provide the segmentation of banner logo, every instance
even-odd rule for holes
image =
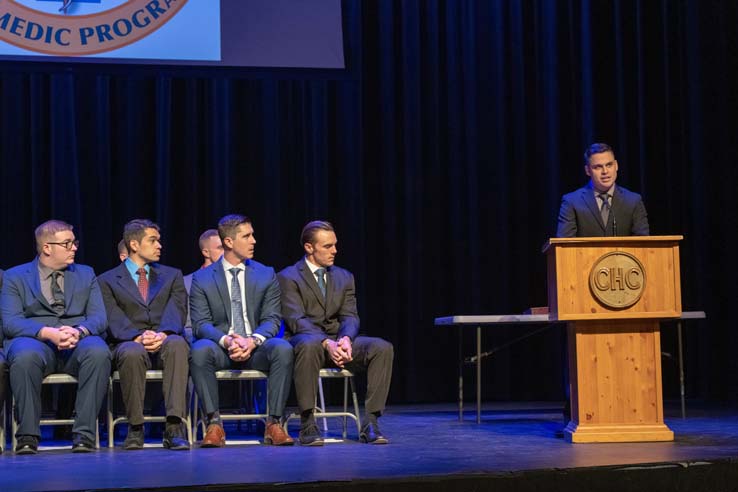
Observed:
[[[638,302],[644,292],[646,283],[646,275],[642,263],[632,254],[617,251],[605,254],[596,261],[590,273],[590,288],[594,297],[605,306],[616,309],[628,308]]]
[[[71,12],[70,6],[79,2],[90,4],[90,0],[58,0],[62,7],[58,13],[50,13],[24,5],[18,0],[0,0],[0,40],[21,48],[35,52],[58,56],[83,56],[112,51],[134,43],[148,36],[163,26],[181,10],[188,0],[127,0],[114,7],[99,6],[97,13],[82,15],[64,15]],[[99,0],[93,3],[110,3],[105,0]]]

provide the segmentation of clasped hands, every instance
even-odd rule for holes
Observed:
[[[256,343],[252,337],[247,337],[237,334],[233,334],[226,337],[224,344],[228,351],[230,359],[236,362],[242,362],[248,360],[256,347]]]
[[[71,326],[64,325],[60,327],[45,327],[41,330],[40,337],[41,339],[50,341],[60,350],[74,349],[79,342],[81,335],[79,330]]]
[[[134,341],[143,345],[146,351],[150,353],[157,353],[161,348],[164,341],[167,337],[167,334],[162,332],[157,332],[150,330],[146,330],[140,335],[135,338]]]
[[[350,362],[353,360],[352,351],[352,344],[350,338],[345,336],[336,341],[328,339],[324,340],[323,345],[334,364],[340,368],[344,368],[345,364]]]

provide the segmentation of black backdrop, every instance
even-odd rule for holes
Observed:
[[[449,401],[455,397],[456,334],[433,326],[433,317],[452,314],[502,314],[546,304],[545,261],[539,248],[553,232],[561,194],[585,183],[580,154],[592,140],[613,144],[620,164],[619,183],[644,194],[653,234],[683,234],[682,271],[684,308],[706,310],[710,320],[687,328],[688,395],[733,402],[738,388],[738,336],[731,312],[738,295],[735,277],[737,112],[738,62],[736,58],[738,4],[732,0],[586,1],[344,0],[347,71],[232,71],[4,63],[0,68],[0,266],[6,268],[34,257],[32,229],[51,217],[71,221],[82,244],[78,260],[103,271],[114,266],[123,223],[134,217],[151,217],[163,227],[164,262],[190,272],[199,265],[196,237],[225,213],[240,212],[252,217],[257,235],[257,259],[280,269],[300,258],[299,229],[309,219],[333,220],[339,234],[339,264],[356,273],[363,329],[393,341],[397,353],[392,402]],[[561,399],[561,330],[554,328],[500,353],[485,365],[485,399]],[[502,343],[522,330],[509,328],[488,334],[486,344]],[[665,330],[665,350],[673,349],[673,330]],[[674,375],[667,361],[665,376]]]

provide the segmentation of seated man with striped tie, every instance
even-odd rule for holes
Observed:
[[[88,266],[74,263],[79,244],[70,224],[57,220],[50,220],[38,226],[35,231],[37,257],[31,262],[14,267],[5,272],[0,303],[5,348],[10,369],[10,384],[16,404],[18,422],[16,454],[37,454],[40,436],[41,390],[43,377],[58,372],[69,374],[78,379],[73,429],[73,452],[90,452],[95,449],[96,419],[106,393],[110,372],[110,353],[104,339],[107,321],[104,305],[94,270]]]
[[[166,423],[162,443],[165,448],[176,450],[189,449],[184,420],[187,414],[187,398],[189,346],[183,336],[187,298],[181,270],[158,264],[162,249],[159,226],[148,219],[134,219],[124,226],[123,237],[129,256],[113,269],[104,273],[98,278],[109,321],[109,336],[115,369],[119,372],[122,394],[128,422],[128,433],[123,445],[124,449],[135,450],[144,448],[144,405],[147,369],[162,369],[162,388],[166,412]]]
[[[649,227],[646,210],[640,195],[615,184],[618,172],[618,163],[610,146],[603,143],[594,143],[586,150],[584,156],[584,171],[591,180],[586,186],[563,196],[558,219],[557,237],[581,237],[634,236],[649,235]]]
[[[277,338],[281,323],[279,286],[274,269],[253,260],[255,242],[254,231],[250,219],[242,215],[227,215],[218,222],[218,232],[222,242],[224,254],[218,261],[194,273],[190,290],[190,311],[194,340],[191,355],[191,375],[208,423],[201,447],[221,447],[225,445],[225,433],[219,413],[219,394],[215,372],[226,368],[253,369],[268,372],[268,406],[270,415],[266,424],[264,444],[289,445],[295,443],[282,427],[282,418],[291,383],[293,368],[293,347],[282,338]]]

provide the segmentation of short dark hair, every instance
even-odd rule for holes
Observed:
[[[34,232],[36,241],[37,251],[40,255],[41,254],[43,246],[46,243],[53,240],[56,233],[66,231],[73,231],[73,226],[61,220],[48,220],[37,227]]]
[[[326,221],[319,220],[315,220],[308,223],[303,227],[301,235],[301,246],[304,246],[305,243],[315,244],[315,237],[318,231],[325,231],[334,232],[334,227],[330,222]]]
[[[584,161],[585,165],[589,165],[589,160],[592,155],[607,152],[611,152],[614,156],[614,151],[608,144],[604,143],[593,143],[585,150],[584,155]]]
[[[117,249],[119,255],[121,254],[128,253],[128,250],[124,239],[122,239],[118,242]]]
[[[204,249],[205,243],[209,238],[214,236],[218,236],[219,234],[218,230],[214,229],[208,229],[201,234],[198,241],[198,245],[200,249],[200,250]]]
[[[221,218],[218,223],[218,233],[224,244],[225,242],[225,238],[230,237],[234,240],[238,227],[244,224],[251,224],[252,222],[247,216],[239,214],[230,214]]]
[[[134,240],[139,242],[144,238],[146,229],[150,228],[155,229],[157,232],[161,230],[158,225],[150,220],[146,219],[134,219],[125,224],[123,232],[123,240],[129,252],[131,252],[130,243]]]

